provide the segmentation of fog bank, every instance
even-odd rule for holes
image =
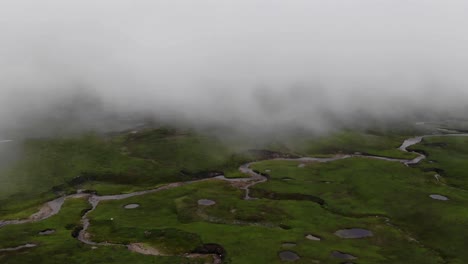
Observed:
[[[64,120],[77,127],[91,124],[109,126],[105,121],[117,116],[140,115],[195,124],[271,129],[296,126],[318,131],[322,131],[345,124],[359,123],[369,119],[429,118],[434,115],[461,116],[468,110],[468,37],[466,33],[468,1],[405,0],[383,1],[378,0],[328,1],[301,0],[285,1],[266,0],[232,1],[214,0],[184,1],[60,0],[29,1],[7,0],[0,2],[0,131],[53,120]]]

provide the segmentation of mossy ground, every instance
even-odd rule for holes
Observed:
[[[124,247],[99,247],[94,249],[90,246],[85,245],[73,238],[71,234],[74,228],[80,225],[81,211],[89,207],[88,201],[81,199],[68,199],[64,205],[60,213],[46,220],[35,223],[18,225],[6,226],[0,229],[0,248],[14,247],[22,244],[31,243],[37,244],[36,248],[25,249],[18,252],[4,252],[0,253],[0,262],[3,263],[98,263],[165,263],[169,264],[176,263],[197,263],[197,261],[179,257],[155,257],[132,253]],[[47,235],[39,235],[39,232],[46,229],[55,229],[54,233]]]
[[[73,193],[80,189],[92,190],[103,195],[107,194],[124,193],[153,188],[165,183],[193,180],[202,178],[211,177],[211,172],[223,172],[229,177],[241,176],[236,167],[252,158],[247,154],[237,154],[219,140],[215,138],[198,135],[193,132],[180,132],[170,129],[145,130],[137,134],[123,134],[111,138],[90,134],[75,138],[41,139],[28,140],[24,142],[22,158],[12,165],[0,171],[0,202],[0,214],[2,218],[21,215],[18,211],[27,210],[26,215],[35,210],[37,206],[46,201],[67,193]]]
[[[268,145],[269,149],[294,153],[301,156],[325,157],[337,154],[353,154],[357,152],[370,155],[406,159],[411,159],[417,156],[412,153],[402,152],[397,149],[406,138],[417,135],[417,131],[395,133],[391,134],[374,131],[365,132],[361,131],[345,130],[336,132],[330,134],[313,136],[300,134],[293,137],[282,139]]]
[[[269,180],[252,187],[251,196],[259,198],[255,200],[243,200],[244,192],[227,182],[213,179],[141,196],[115,201],[102,202],[89,216],[91,223],[89,231],[94,241],[105,241],[119,244],[142,243],[157,248],[164,256],[149,256],[131,252],[122,246],[98,246],[95,250],[70,236],[89,204],[83,199],[68,199],[59,214],[37,223],[0,227],[0,249],[34,242],[38,247],[15,252],[0,252],[0,263],[200,263],[202,259],[189,259],[181,256],[206,243],[220,244],[227,252],[225,263],[281,263],[277,253],[283,250],[292,250],[302,258],[296,263],[340,263],[344,261],[329,256],[335,250],[358,256],[356,263],[466,263],[468,256],[464,249],[468,242],[463,232],[468,228],[468,193],[463,190],[468,182],[466,159],[468,155],[468,138],[448,137],[432,137],[413,147],[428,153],[428,159],[415,167],[407,167],[400,163],[366,158],[352,158],[326,163],[309,163],[302,167],[296,161],[264,161],[253,164],[253,169],[260,171],[269,170]],[[143,131],[138,134],[123,134],[110,138],[88,135],[78,138],[27,141],[23,159],[2,174],[4,180],[13,175],[19,178],[6,183],[2,190],[1,219],[27,216],[41,203],[63,193],[73,192],[79,189],[92,189],[101,194],[113,194],[152,188],[166,183],[206,178],[207,172],[224,171],[231,177],[243,176],[235,169],[240,165],[257,157],[237,153],[221,141],[193,133],[165,129]],[[286,150],[294,154],[313,154],[332,155],[338,153],[366,152],[376,155],[406,158],[414,156],[396,150],[405,136],[372,135],[346,131],[319,142],[312,139],[306,144],[290,145]],[[343,228],[364,228],[373,231],[373,237],[359,239],[345,239],[337,237],[333,232]],[[448,196],[450,200],[441,202],[428,197],[434,193]],[[210,206],[198,205],[198,199],[211,199],[217,203]],[[37,232],[49,228],[57,230],[53,234],[42,236]],[[134,209],[124,209],[125,204],[136,203],[141,206]],[[297,246],[286,249],[281,245],[285,242],[294,242]],[[320,237],[321,241],[307,240],[307,233]],[[442,180],[436,181],[434,167],[442,176]]]

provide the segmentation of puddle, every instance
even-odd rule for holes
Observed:
[[[128,204],[123,207],[126,209],[134,209],[139,207],[141,205],[137,204]]]
[[[445,196],[437,194],[432,194],[428,196],[431,198],[437,200],[445,201],[449,200],[449,198]]]
[[[286,261],[290,262],[295,261],[300,259],[299,255],[292,251],[283,251],[279,253],[279,256],[282,261]]]
[[[306,165],[303,163],[302,163],[297,166],[300,168],[304,168]]]
[[[319,241],[322,239],[319,237],[315,236],[311,234],[309,234],[305,236],[307,239],[315,241]]]
[[[343,259],[355,259],[358,258],[350,254],[345,253],[338,251],[333,251],[331,254],[331,256],[336,258]]]
[[[55,233],[55,230],[53,229],[46,229],[41,231],[37,234],[42,235],[47,235]]]
[[[352,228],[350,229],[342,229],[335,232],[335,236],[336,235],[342,238],[360,238],[369,237],[373,236],[373,233],[371,231],[364,229],[356,228]]]
[[[216,204],[216,202],[212,200],[206,199],[202,199],[198,200],[198,205],[210,206]]]

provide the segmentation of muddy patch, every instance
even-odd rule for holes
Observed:
[[[42,235],[49,235],[55,233],[55,230],[53,229],[46,229],[41,231],[37,234]]]
[[[290,262],[296,261],[300,259],[299,255],[292,251],[283,251],[279,253],[280,260]]]
[[[449,198],[445,196],[437,194],[432,194],[428,196],[431,198],[437,200],[445,201],[449,200]]]
[[[126,209],[134,209],[139,207],[140,205],[141,204],[131,203],[133,204],[128,204],[123,207]]]
[[[356,259],[358,258],[350,254],[338,251],[333,251],[331,254],[331,256],[335,258],[351,260],[352,259]]]
[[[266,190],[261,189],[257,189],[256,188],[255,193],[257,196],[269,199],[276,200],[290,200],[305,201],[309,201],[314,202],[320,205],[325,205],[325,201],[322,199],[318,197],[311,195],[304,194],[298,193],[279,193],[273,192]]]
[[[212,200],[206,199],[202,199],[198,200],[198,205],[208,206],[212,206],[212,205],[216,204],[216,202]]]
[[[364,229],[356,228],[353,228],[349,229],[342,229],[335,232],[334,234],[342,238],[347,238],[351,239],[360,238],[370,237],[374,235],[373,234],[371,231]]]
[[[205,254],[211,254],[215,256],[214,262],[212,263],[222,263],[226,256],[226,251],[221,245],[213,243],[206,243],[208,244],[204,244],[201,246],[196,248],[192,253]]]
[[[319,237],[315,236],[311,234],[307,234],[305,237],[306,239],[314,241],[319,241],[322,239]]]

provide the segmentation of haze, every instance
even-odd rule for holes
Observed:
[[[442,114],[462,116],[468,105],[468,33],[468,1],[400,0],[308,1],[281,1],[265,0],[231,1],[213,0],[183,1],[179,0],[157,1],[74,1],[6,1],[0,2],[0,132],[61,118],[73,123],[99,122],[99,116],[139,113],[163,120],[176,120],[198,124],[211,124],[269,128],[296,126],[321,131],[341,124],[359,122],[363,117],[377,119],[394,119]],[[69,119],[70,110],[75,114]]]

